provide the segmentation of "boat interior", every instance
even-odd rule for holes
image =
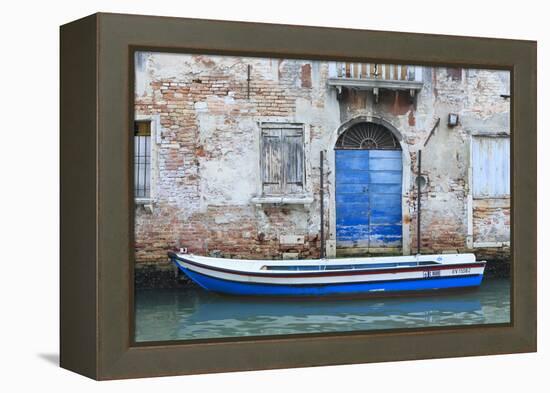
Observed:
[[[406,262],[397,262],[375,263],[347,264],[349,265],[274,265],[265,265],[261,267],[261,270],[277,271],[326,271],[335,270],[376,269],[385,268],[408,267],[439,265],[441,263],[434,261],[410,261]]]

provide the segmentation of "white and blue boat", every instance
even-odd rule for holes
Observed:
[[[477,260],[474,254],[447,254],[335,259],[289,260],[247,260],[207,257],[184,253],[169,252],[168,255],[174,264],[195,283],[207,290],[219,293],[235,295],[303,297],[310,296],[333,296],[390,295],[403,293],[477,287],[481,284],[486,262]]]

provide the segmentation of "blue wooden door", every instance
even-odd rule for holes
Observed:
[[[400,248],[402,244],[402,213],[401,198],[402,176],[402,152],[397,150],[336,150],[336,238],[337,248],[360,248],[364,249],[387,248]]]

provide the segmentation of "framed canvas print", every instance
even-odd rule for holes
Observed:
[[[536,351],[536,43],[527,41],[458,37],[111,14],[96,14],[61,27],[61,366],[96,379],[107,379]]]

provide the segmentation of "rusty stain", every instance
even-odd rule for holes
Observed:
[[[199,62],[203,65],[207,67],[213,67],[215,66],[215,62],[211,57],[202,55],[196,55],[194,56],[193,56],[197,62]]]
[[[413,108],[411,104],[411,100],[409,94],[404,92],[400,93],[397,91],[393,91],[381,90],[379,96],[379,105],[385,110],[396,116],[404,115]]]
[[[415,126],[416,122],[413,110],[411,110],[409,111],[408,120],[408,125],[411,126]]]
[[[312,86],[311,73],[311,64],[308,63],[301,66],[301,86],[305,88],[311,88]]]
[[[204,157],[206,156],[206,152],[203,146],[201,145],[197,147],[195,151],[195,155],[198,157]]]

